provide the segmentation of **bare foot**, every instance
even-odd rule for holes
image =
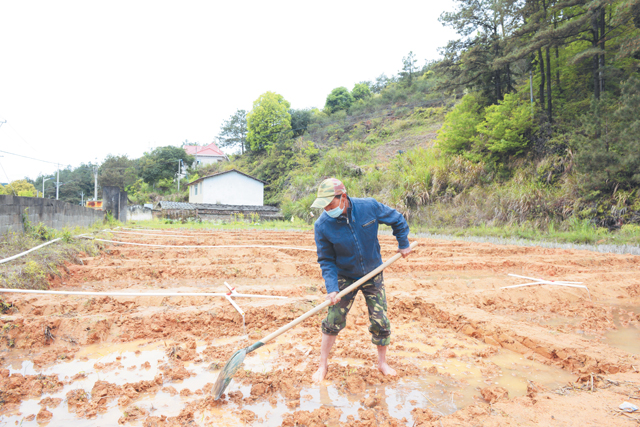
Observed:
[[[312,379],[313,382],[318,383],[322,381],[325,377],[328,371],[328,366],[320,366],[317,371],[313,374]]]
[[[379,364],[378,369],[386,376],[396,376],[397,372],[386,363],[383,363]]]

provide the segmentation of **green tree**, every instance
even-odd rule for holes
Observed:
[[[371,97],[372,94],[368,84],[364,82],[360,82],[355,85],[351,93],[355,101],[362,100],[364,100],[370,97]]]
[[[82,199],[86,200],[92,198],[94,194],[94,177],[92,164],[82,164],[74,169],[70,166],[64,169],[60,169],[59,174],[60,187],[58,192],[60,200],[79,205]],[[44,178],[50,178],[45,181],[44,192],[46,198],[55,198],[56,194],[56,180],[59,175],[55,172],[50,175],[41,175],[36,178],[33,183],[36,189],[42,191]]]
[[[390,79],[385,75],[387,74],[382,73],[376,78],[375,82],[370,85],[370,88],[373,93],[378,94],[384,90],[390,81]]]
[[[229,119],[225,120],[221,127],[218,137],[219,145],[221,148],[240,149],[240,153],[244,154],[247,149],[249,149],[247,138],[248,131],[247,124],[247,114],[246,110],[238,109]]]
[[[99,168],[98,173],[98,183],[101,188],[105,186],[117,186],[122,190],[136,182],[138,178],[136,161],[129,159],[127,155],[118,156],[108,155],[105,160]]]
[[[511,36],[520,22],[520,3],[512,0],[455,0],[459,7],[453,12],[444,12],[439,19],[445,25],[454,28],[461,38],[450,42],[442,50],[443,58],[438,68],[442,70],[445,78],[443,83],[445,88],[454,88],[463,87],[478,91],[493,104],[502,98],[505,93],[515,91],[511,63],[505,63],[495,67],[494,62],[505,55],[505,38]]]
[[[152,152],[147,152],[140,158],[138,167],[142,178],[147,184],[155,184],[161,179],[168,179],[173,180],[176,176],[179,170],[179,160],[182,159],[183,163],[187,165],[193,164],[195,156],[187,155],[184,149],[180,147],[169,146],[155,148]]]
[[[247,115],[247,126],[248,130],[247,139],[250,144],[251,150],[256,152],[270,149],[279,139],[287,137],[291,128],[291,116],[289,112],[290,103],[283,98],[282,95],[269,91],[261,95],[253,104],[253,109]]]
[[[291,126],[294,138],[301,136],[305,133],[308,127],[313,121],[314,114],[312,110],[308,109],[290,109],[289,112],[291,116]]]
[[[70,203],[77,204],[81,203],[82,198],[86,199],[93,197],[94,191],[94,180],[93,169],[88,165],[83,164],[78,167],[74,168],[69,167],[60,171],[60,179],[61,185],[59,191],[59,199]],[[50,193],[55,195],[55,189]],[[85,196],[81,196],[83,192]]]
[[[143,204],[149,202],[149,194],[151,190],[150,185],[146,183],[140,178],[133,183],[126,187],[127,194],[129,199],[135,204]]]
[[[25,178],[21,180],[15,180],[3,187],[0,187],[1,194],[8,195],[15,195],[23,197],[36,197],[36,189],[33,184],[29,183]]]
[[[640,132],[640,81],[635,77],[630,77],[624,85],[622,97],[617,103],[608,96],[600,100],[593,98],[591,111],[583,117],[581,132],[577,133],[575,137],[578,145],[578,151],[575,158],[577,168],[582,174],[583,187],[586,191],[588,197],[593,198],[605,195],[611,195],[619,189],[630,189],[640,187],[640,140],[638,136]]]
[[[411,50],[408,55],[402,59],[403,65],[402,69],[400,72],[401,79],[406,82],[407,86],[411,86],[413,77],[418,69],[416,63],[417,65],[417,60],[415,56]]]
[[[529,142],[529,134],[532,129],[532,121],[530,108],[526,103],[520,102],[519,98],[517,94],[505,94],[504,99],[496,105],[491,105],[485,109],[485,120],[477,126],[477,132],[484,136],[478,139],[479,148],[486,148],[489,152],[498,157],[502,157],[510,155],[518,155],[524,152]]]
[[[332,114],[333,113],[340,110],[346,110],[350,107],[354,100],[352,95],[347,88],[343,87],[340,87],[333,89],[326,99],[325,108],[326,111]]]
[[[455,155],[464,153],[470,151],[477,135],[477,126],[483,121],[483,108],[478,101],[477,95],[473,94],[467,94],[462,99],[446,116],[443,126],[438,132],[438,145],[444,153]]]

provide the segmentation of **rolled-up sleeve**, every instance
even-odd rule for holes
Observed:
[[[318,262],[320,265],[325,283],[327,293],[335,292],[339,292],[338,278],[336,262],[336,255],[332,243],[327,240],[317,228],[314,231],[317,250]]]
[[[396,210],[376,201],[378,205],[378,221],[383,224],[391,226],[393,230],[393,235],[397,238],[399,249],[407,249],[410,245],[408,238],[409,231],[409,227],[403,216]]]

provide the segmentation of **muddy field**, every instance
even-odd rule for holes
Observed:
[[[254,342],[324,301],[324,286],[314,252],[275,248],[167,248],[109,244],[99,257],[82,257],[83,265],[68,265],[68,275],[51,281],[51,290],[132,292],[136,296],[104,297],[6,294],[0,321],[0,425],[104,426],[125,425],[154,426],[575,426],[640,426],[640,412],[625,414],[617,408],[625,401],[640,406],[640,256],[418,239],[420,245],[409,258],[400,260],[384,271],[393,334],[388,360],[399,376],[386,378],[375,369],[376,353],[369,336],[365,300],[359,295],[332,352],[328,377],[320,384],[310,383],[319,358],[321,315],[315,316],[248,356],[221,400],[214,401],[209,393],[220,369],[234,351]],[[315,249],[312,232],[224,231],[145,231],[112,234],[116,241],[166,245],[266,245]],[[141,297],[147,292],[226,292],[225,281],[242,293],[285,296],[284,300],[235,298],[246,314],[245,319],[222,297]],[[584,283],[589,290],[548,285],[511,289],[500,287],[531,282],[508,274]],[[383,260],[392,256],[397,248],[393,236],[381,236]]]

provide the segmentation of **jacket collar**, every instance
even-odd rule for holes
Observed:
[[[345,222],[345,220],[348,224],[353,218],[352,216],[353,214],[353,203],[350,197],[348,195],[347,197],[349,204],[346,214],[344,213],[337,218],[336,219],[337,223]]]

